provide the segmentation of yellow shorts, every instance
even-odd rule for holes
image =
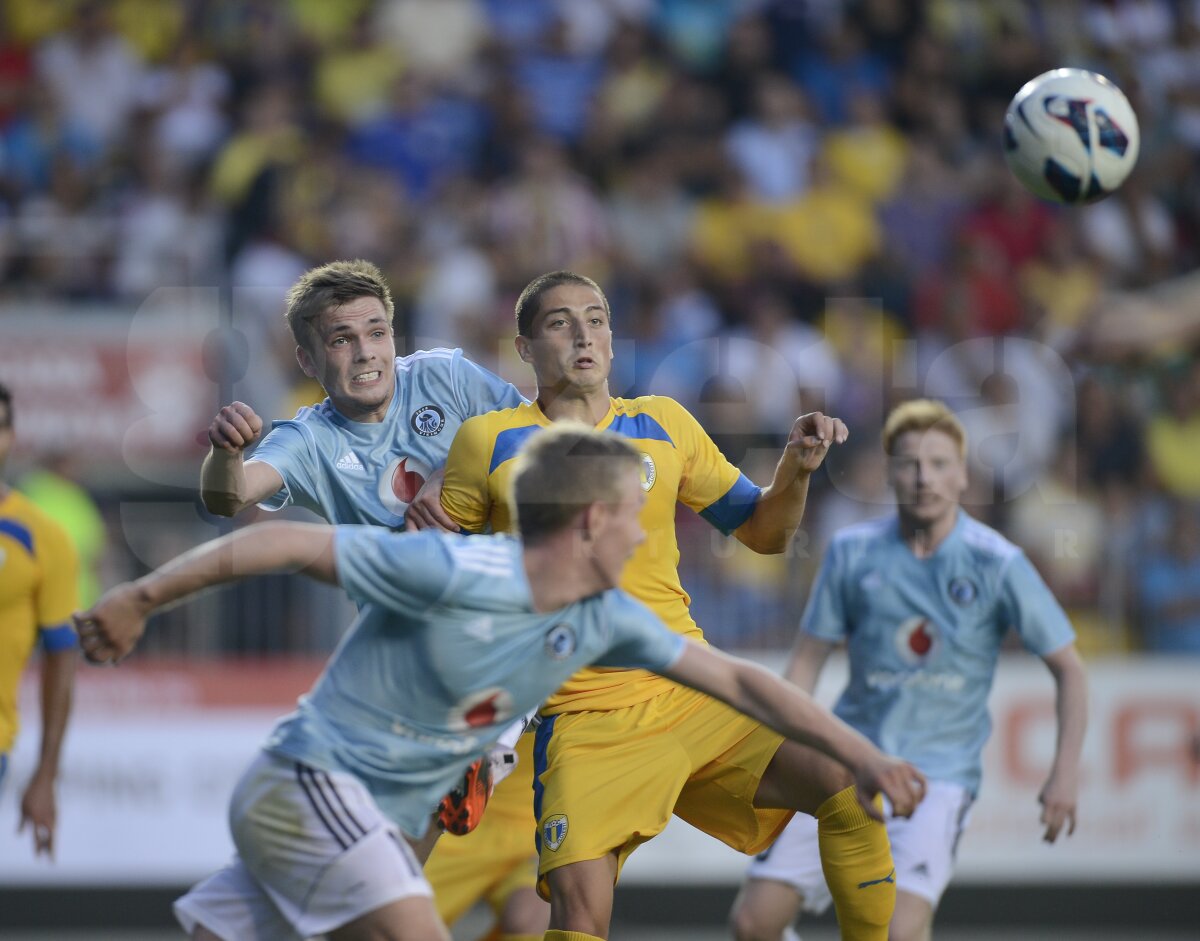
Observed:
[[[790,810],[756,809],[752,803],[761,779],[783,739],[771,729],[716,700],[685,687],[675,687],[637,705],[611,710],[559,714],[543,718],[535,737],[534,812],[538,821],[539,893],[548,898],[544,874],[565,864],[599,858],[617,850],[619,868],[637,846],[663,831],[672,813],[744,854],[757,854],[771,844],[794,814]]]
[[[535,885],[537,866],[535,843],[536,823],[532,814],[533,734],[521,735],[517,745],[518,764],[515,770],[495,788],[479,826],[466,836],[442,835],[424,868],[425,875],[432,885],[438,913],[447,925],[453,924],[478,901],[486,900],[498,918],[512,892]]]

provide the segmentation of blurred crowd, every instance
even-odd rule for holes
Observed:
[[[267,302],[254,306],[279,383],[298,383],[281,315],[282,291],[308,266],[338,257],[375,260],[392,280],[402,348],[461,345],[482,362],[503,370],[515,295],[533,275],[565,266],[594,277],[609,292],[618,340],[614,394],[669,393],[694,411],[734,461],[763,481],[795,414],[819,407],[847,420],[853,443],[833,455],[812,499],[806,532],[786,558],[760,558],[711,537],[700,522],[685,517],[684,585],[695,589],[700,623],[717,643],[743,647],[786,644],[820,552],[833,528],[886,512],[888,497],[877,432],[890,405],[917,394],[946,399],[972,436],[970,510],[1024,547],[1075,619],[1085,650],[1200,651],[1200,379],[1194,332],[1155,342],[1108,342],[1094,327],[1105,305],[1191,271],[1200,255],[1200,0],[109,0],[5,0],[0,79],[0,304],[44,298],[135,306],[161,285],[265,289]],[[1141,162],[1119,193],[1087,208],[1060,209],[1032,200],[1007,172],[1000,143],[1005,105],[1028,78],[1064,64],[1096,69],[1124,88],[1141,120]],[[283,400],[303,401],[309,388],[280,389]]]

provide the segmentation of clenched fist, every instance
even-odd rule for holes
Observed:
[[[235,401],[219,410],[208,429],[208,438],[213,447],[234,454],[243,451],[257,440],[262,433],[263,421],[249,405],[239,401]]]

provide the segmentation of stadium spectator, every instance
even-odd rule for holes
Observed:
[[[74,7],[71,31],[51,36],[36,54],[37,75],[48,87],[65,119],[87,136],[90,144],[109,153],[121,146],[138,102],[138,94],[144,68],[125,38],[114,31],[108,21],[108,6],[96,0],[86,0]]]
[[[810,168],[818,147],[817,131],[810,119],[804,96],[785,76],[766,72],[753,84],[753,109],[749,117],[734,124],[725,139],[725,146],[729,156],[748,183],[755,198],[767,203],[785,203],[801,197],[808,187]]]
[[[101,591],[100,568],[108,540],[106,524],[92,496],[79,482],[82,470],[80,457],[68,450],[47,454],[38,467],[20,477],[18,490],[67,534],[75,553],[77,572],[76,597],[79,606],[88,607],[97,600]]]
[[[1194,503],[1176,502],[1169,509],[1169,518],[1163,538],[1152,545],[1148,553],[1139,553],[1135,560],[1137,596],[1141,617],[1142,645],[1149,651],[1166,654],[1179,653],[1200,655],[1200,513]]]
[[[1157,480],[1168,493],[1179,498],[1194,500],[1200,499],[1200,466],[1195,459],[1200,447],[1200,363],[1193,360],[1180,365],[1164,382],[1163,407],[1150,419],[1146,441],[1149,464]]]

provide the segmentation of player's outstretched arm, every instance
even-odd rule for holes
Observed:
[[[866,738],[814,701],[809,695],[762,667],[688,640],[678,660],[663,673],[671,678],[715,697],[793,740],[816,749],[845,765],[855,776],[859,800],[866,812],[876,819],[881,817],[872,800],[879,793],[886,794],[898,816],[909,816],[925,794],[925,777],[912,765],[884,754]]]
[[[329,583],[338,582],[334,554],[334,527],[322,524],[281,522],[256,525],[206,543],[174,559],[139,580],[117,586],[107,592],[91,609],[75,616],[75,623],[86,658],[95,663],[115,663],[130,653],[144,631],[147,616],[202,589],[256,575],[280,572],[299,572]]]
[[[814,411],[796,419],[770,485],[762,491],[751,517],[735,531],[735,536],[750,549],[763,554],[777,554],[785,551],[804,514],[811,474],[821,465],[831,445],[845,443],[849,433],[844,421]]]
[[[211,423],[207,432],[211,448],[202,465],[201,480],[201,497],[206,508],[214,514],[229,517],[277,492],[284,484],[282,477],[276,469],[265,463],[258,462],[245,466],[245,450],[261,436],[263,422],[251,407],[238,400],[221,408]]]
[[[1080,760],[1087,720],[1087,684],[1085,668],[1074,645],[1070,644],[1043,657],[1055,680],[1056,690],[1057,734],[1055,754],[1051,772],[1039,795],[1042,807],[1041,822],[1045,827],[1043,840],[1053,844],[1065,825],[1067,836],[1073,834],[1076,823]]]
[[[837,644],[817,637],[800,630],[783,674],[784,678],[810,695],[814,693],[820,674],[828,658]]]

